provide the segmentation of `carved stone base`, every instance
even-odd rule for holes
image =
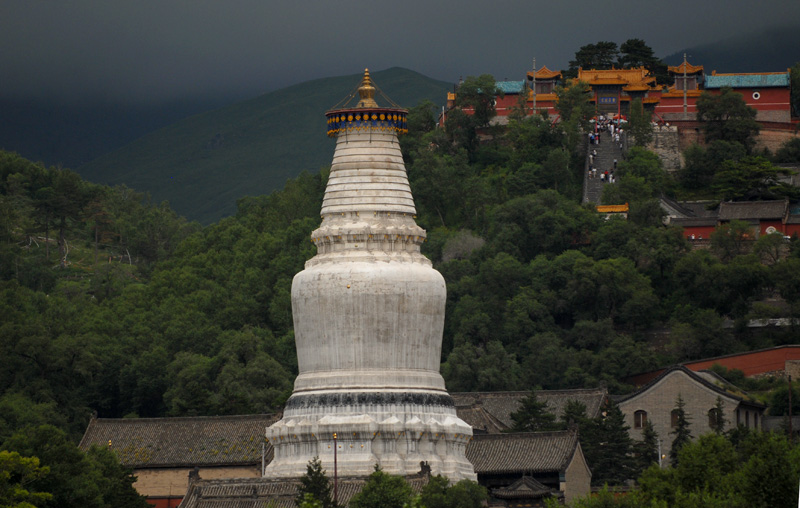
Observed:
[[[309,395],[295,395],[288,401],[283,419],[268,428],[266,435],[274,450],[274,459],[266,468],[265,477],[296,478],[305,474],[308,461],[318,455],[330,478],[334,473],[334,445],[336,449],[337,475],[342,476],[368,476],[378,463],[385,472],[396,475],[410,475],[420,472],[420,462],[427,462],[434,474],[441,474],[454,481],[476,478],[472,465],[466,459],[465,448],[472,436],[472,429],[456,416],[452,400],[447,394],[424,392],[364,392],[360,393],[325,393]]]

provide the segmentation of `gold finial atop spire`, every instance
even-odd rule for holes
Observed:
[[[365,69],[361,85],[358,89],[359,94],[361,99],[356,107],[361,108],[377,108],[378,104],[374,99],[376,89],[372,84],[368,69]]]

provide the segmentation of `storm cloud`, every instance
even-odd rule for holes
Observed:
[[[442,80],[455,81],[461,76],[491,73],[498,79],[521,79],[535,56],[537,65],[563,69],[579,47],[602,39],[620,43],[630,38],[643,38],[661,56],[695,45],[800,19],[800,3],[796,0],[722,0],[654,2],[645,0],[573,1],[404,0],[395,2],[354,0],[308,2],[177,0],[110,1],[106,0],[3,0],[0,10],[0,92],[5,96],[63,98],[85,98],[135,102],[220,95],[247,97],[310,79],[355,73],[366,67],[377,70],[399,65]]]

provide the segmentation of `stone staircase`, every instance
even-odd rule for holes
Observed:
[[[585,164],[583,194],[583,203],[589,203],[600,204],[603,187],[611,184],[605,183],[601,180],[600,175],[607,170],[610,173],[614,168],[613,162],[615,158],[619,164],[622,160],[623,151],[618,144],[613,141],[609,132],[600,132],[601,140],[600,145],[589,145]],[[592,179],[588,171],[589,165],[589,155],[593,150],[597,150],[597,155],[594,159],[594,166],[597,170],[596,177]],[[624,148],[626,132],[624,133],[622,140]]]

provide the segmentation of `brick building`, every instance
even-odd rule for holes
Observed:
[[[107,447],[116,452],[122,465],[133,469],[137,479],[134,488],[147,498],[148,502],[158,508],[177,507],[186,493],[189,483],[189,473],[196,469],[204,479],[223,478],[256,478],[261,476],[263,464],[272,460],[273,449],[264,439],[265,428],[278,420],[276,414],[261,415],[170,418],[115,419],[92,419],[79,445],[85,451],[93,445]]]
[[[500,500],[507,506],[535,506],[547,497],[563,497],[568,504],[577,498],[588,495],[590,491],[591,473],[583,455],[576,430],[556,432],[515,433],[501,434],[476,434],[467,448],[467,457],[475,468],[479,483],[487,488],[493,498]],[[527,476],[550,491],[546,492],[539,487],[525,497],[521,495],[522,486],[519,482]]]
[[[273,447],[264,439],[266,427],[278,420],[276,415],[124,419],[92,419],[79,446],[85,450],[93,445],[109,447],[116,452],[122,464],[133,469],[137,479],[134,487],[156,508],[190,507],[195,508],[250,507],[257,503],[270,503],[277,508],[293,507],[298,485],[296,480],[280,481],[262,477],[262,469],[273,459]],[[492,506],[535,506],[549,497],[572,499],[589,492],[591,473],[587,468],[576,432],[522,433],[506,433],[512,424],[510,416],[530,392],[453,393],[458,416],[475,427],[476,436],[467,446],[467,458],[474,457],[480,483],[489,488],[494,501]],[[560,415],[569,399],[585,403],[589,417],[597,415],[606,396],[605,390],[554,390],[537,392],[540,399],[548,402],[553,413]],[[363,486],[365,478],[340,478],[340,500],[347,501]],[[422,469],[419,475],[405,477],[418,492],[426,482],[425,473]],[[530,481],[534,481],[542,487],[530,491]],[[327,464],[329,477],[333,473]]]
[[[722,401],[724,409],[723,417],[727,422],[727,428],[742,425],[751,429],[761,429],[763,416],[766,406],[752,399],[745,393],[710,371],[695,372],[679,364],[668,369],[638,390],[616,400],[625,417],[626,424],[630,426],[630,434],[635,439],[642,440],[642,431],[647,421],[652,423],[662,443],[662,454],[668,454],[670,445],[673,438],[670,434],[677,425],[675,412],[676,402],[679,396],[684,400],[686,413],[690,421],[690,431],[694,437],[714,431],[713,424],[716,417],[715,409],[718,399]]]
[[[756,240],[763,234],[779,233],[785,236],[800,235],[800,206],[785,200],[723,202],[717,207],[709,209],[710,202],[678,202],[662,197],[661,205],[666,214],[666,223],[683,228],[684,237],[691,240],[707,240],[716,228],[735,220],[749,224],[752,229],[751,239]]]

